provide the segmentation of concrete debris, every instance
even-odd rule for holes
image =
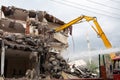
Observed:
[[[59,41],[64,44],[67,44],[68,43],[67,38],[68,37],[66,37],[60,33],[54,33],[54,39],[58,40]]]
[[[86,68],[85,67],[82,71],[81,69],[77,67],[72,67],[74,68],[74,72],[73,73],[78,76],[82,78],[93,78],[98,77],[91,74],[93,73],[89,71],[91,70],[89,70]]]
[[[6,55],[5,60],[6,58],[5,66],[5,70],[6,68],[4,75],[6,78],[6,80],[12,80],[21,78],[23,80],[32,80],[51,79],[66,79],[70,77],[69,74],[74,75],[78,77],[95,77],[91,75],[91,72],[86,69],[87,70],[82,71],[81,69],[74,67],[74,72],[71,72],[71,69],[67,62],[64,59],[60,54],[62,53],[62,50],[66,49],[68,46],[68,40],[67,42],[68,34],[68,29],[66,29],[58,33],[49,33],[49,31],[57,26],[59,27],[59,26],[64,24],[64,22],[51,15],[44,11],[40,11],[28,10],[17,8],[13,6],[9,6],[9,7],[2,6],[1,8],[2,12],[5,17],[0,19],[0,35],[1,41],[0,39],[0,44],[2,44],[2,40],[4,42],[4,46],[6,50]],[[12,65],[8,67],[7,65]],[[67,74],[67,76],[64,75]],[[19,65],[18,63],[19,61]]]

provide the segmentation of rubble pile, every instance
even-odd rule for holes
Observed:
[[[25,52],[29,52],[30,54],[29,56],[31,64],[32,64],[30,68],[26,70],[26,77],[32,79],[42,79],[47,77],[48,76],[51,78],[60,79],[64,79],[64,75],[61,73],[65,72],[65,73],[74,75],[80,77],[88,78],[89,77],[93,77],[90,71],[86,70],[83,71],[78,68],[74,68],[74,72],[71,72],[71,68],[70,67],[67,63],[61,55],[60,57],[61,52],[68,47],[68,43],[67,41],[69,29],[62,30],[61,32],[55,33],[50,33],[49,31],[57,27],[58,26],[59,28],[59,26],[64,24],[64,22],[58,19],[44,11],[38,11],[28,10],[17,8],[13,6],[12,7],[8,7],[2,6],[2,9],[1,9],[5,17],[0,19],[0,35],[1,45],[3,41],[4,43],[5,50],[10,49],[14,52],[14,50],[20,50]]]
[[[70,68],[66,61],[62,58],[64,57],[62,57],[58,54],[54,53],[50,53],[50,55],[48,59],[48,61],[46,61],[45,65],[45,67],[46,65],[45,70],[51,74],[51,77],[59,79],[63,79],[62,71],[66,72],[70,72]]]
[[[48,59],[45,64],[45,71],[50,73],[51,77],[51,78],[64,79],[62,73],[63,72],[67,73],[69,77],[69,73],[70,74],[79,78],[97,78],[97,75],[93,73],[88,69],[84,67],[80,68],[82,67],[78,66],[77,67],[73,65],[72,64],[72,68],[70,68],[70,66],[63,57],[58,54],[54,53],[50,53],[50,57],[49,55]]]
[[[74,64],[72,69],[75,71],[72,71],[71,75],[72,74],[81,78],[97,78],[97,74],[92,73],[89,69],[85,68],[77,67],[74,66]]]

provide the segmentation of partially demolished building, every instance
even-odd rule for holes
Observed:
[[[18,80],[20,77],[20,80],[23,78],[24,79],[31,80],[50,79],[68,79],[67,73],[68,74],[69,73],[77,76],[79,77],[75,77],[74,75],[74,79],[80,77],[91,77],[91,73],[88,71],[86,71],[87,74],[78,69],[76,71],[72,72],[69,66],[65,60],[60,55],[62,51],[68,47],[68,42],[67,40],[69,31],[71,34],[71,29],[66,29],[56,33],[51,33],[51,30],[64,24],[66,24],[64,22],[51,15],[44,11],[24,10],[26,9],[17,8],[13,6],[8,7],[4,6],[1,7],[0,18],[0,36],[1,52],[0,63],[1,61],[0,68],[1,66],[0,73],[2,77],[3,75],[6,79],[7,80],[13,80],[13,78]]]
[[[0,32],[1,50],[1,71],[0,71],[2,76],[3,75],[7,78],[18,78],[27,76],[29,78],[35,78],[39,76],[40,79],[40,74],[41,74],[41,78],[46,76],[42,75],[43,74],[52,75],[51,77],[61,78],[60,77],[62,69],[63,70],[67,69],[68,67],[64,59],[61,57],[59,55],[63,49],[67,48],[68,46],[67,40],[68,34],[68,29],[65,30],[58,33],[49,33],[49,31],[56,27],[60,27],[59,26],[64,24],[64,22],[51,15],[44,11],[38,11],[28,10],[17,8],[13,6],[9,7],[3,6],[1,8],[0,28]],[[60,66],[64,66],[62,67],[58,67]],[[54,60],[57,59],[56,61]],[[59,72],[58,70],[59,68]]]

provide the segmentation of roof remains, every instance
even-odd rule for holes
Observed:
[[[23,45],[29,45],[29,47],[32,46],[30,47],[37,46],[41,46],[36,43],[38,43],[37,40],[42,42],[47,43],[47,46],[52,46],[51,43],[53,44],[54,43],[59,43],[66,47],[66,44],[68,47],[67,37],[69,36],[65,36],[68,34],[68,30],[67,29],[56,34],[54,34],[48,33],[48,31],[56,27],[60,27],[58,26],[65,24],[64,22],[53,16],[44,11],[39,11],[29,10],[18,8],[17,8],[13,6],[5,7],[7,6],[2,6],[1,9],[3,13],[2,15],[6,16],[4,17],[6,18],[1,18],[0,23],[1,23],[0,25],[0,29],[4,31],[1,36],[5,38],[3,39],[6,39],[6,44],[10,46],[11,46],[11,42],[15,43],[14,44],[14,46],[21,47],[16,44],[20,44],[21,46],[22,47],[26,47]],[[26,35],[26,31],[27,23],[28,23],[30,27],[29,28],[29,35]],[[22,36],[22,38],[17,38],[18,36]],[[31,42],[27,42],[27,44],[25,40],[29,39],[27,40]],[[14,40],[10,39],[12,38],[15,37],[15,39]],[[20,48],[23,49],[24,49],[24,48]],[[17,32],[17,36],[16,34]],[[61,37],[63,38],[60,38]],[[59,51],[60,53],[60,50]]]

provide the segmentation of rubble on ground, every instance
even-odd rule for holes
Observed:
[[[22,77],[26,79],[38,79],[36,80],[43,79],[65,79],[65,77],[64,73],[67,74],[68,74],[67,77],[71,74],[71,75],[81,78],[92,78],[97,76],[93,76],[91,72],[87,69],[81,70],[80,68],[76,67],[73,66],[74,71],[72,73],[70,67],[64,58],[60,55],[64,49],[65,49],[68,47],[68,43],[67,41],[69,29],[62,30],[61,32],[55,33],[49,33],[50,30],[60,26],[61,25],[65,24],[64,22],[51,15],[44,11],[38,11],[28,10],[17,8],[13,6],[8,7],[2,6],[1,11],[2,9],[3,15],[6,17],[0,19],[0,37],[1,45],[3,41],[4,43],[5,50],[10,49],[14,52],[14,50],[19,50],[30,53],[29,58],[31,65],[30,69],[26,69],[25,71],[25,75],[23,76]]]

